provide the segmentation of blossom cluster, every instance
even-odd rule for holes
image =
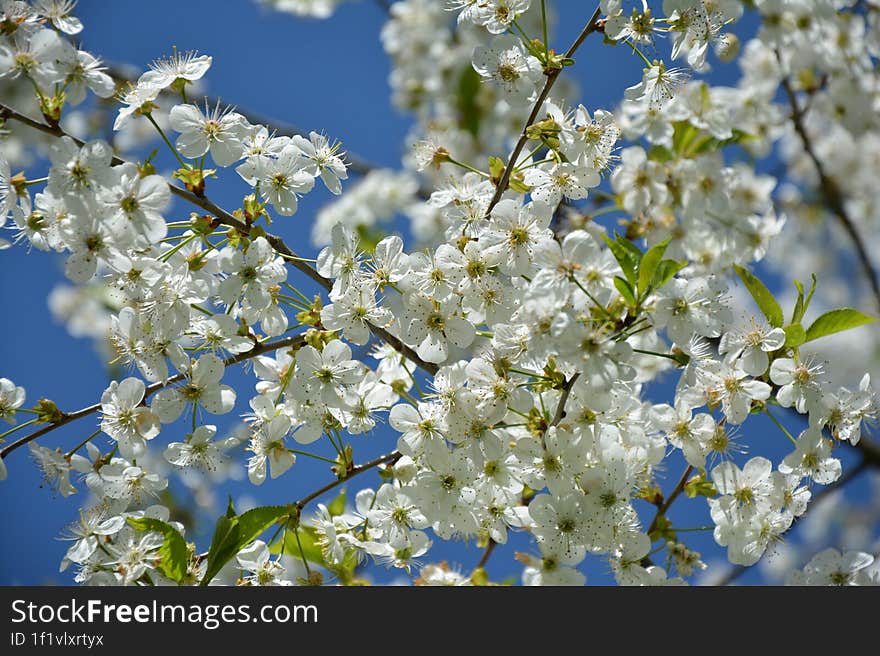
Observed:
[[[101,139],[77,140],[58,126],[66,106],[116,93],[116,84],[97,58],[71,44],[83,26],[71,14],[73,2],[6,2],[0,10],[0,79],[31,84],[50,142],[45,181],[17,175],[0,155],[0,225],[11,219],[14,244],[63,254],[69,282],[113,291],[106,332],[116,356],[136,374],[111,382],[100,398],[100,431],[70,452],[30,441],[30,452],[61,495],[75,494],[77,473],[95,500],[75,525],[62,568],[77,565],[76,581],[95,585],[218,582],[265,585],[318,582],[309,562],[347,583],[367,560],[417,575],[418,584],[485,583],[482,564],[470,576],[428,559],[435,540],[464,540],[493,548],[528,533],[530,552],[517,554],[526,585],[584,584],[583,562],[601,557],[621,585],[680,584],[707,565],[665,513],[681,493],[704,505],[714,540],[732,565],[753,566],[809,511],[817,486],[834,485],[843,477],[842,449],[864,447],[863,426],[879,414],[870,372],[843,380],[834,365],[810,353],[812,341],[872,321],[848,307],[803,321],[817,288],[817,305],[831,302],[823,282],[780,303],[750,270],[773,251],[806,211],[803,193],[740,157],[765,158],[781,143],[801,187],[819,186],[832,216],[853,213],[862,228],[879,193],[875,180],[842,174],[877,159],[869,138],[844,158],[830,151],[833,137],[875,135],[879,11],[842,11],[845,2],[755,1],[762,22],[757,36],[741,46],[731,27],[745,11],[741,1],[666,0],[656,15],[645,1],[603,0],[584,28],[644,59],[643,77],[621,86],[619,107],[593,108],[567,101],[574,89],[565,79],[578,43],[565,55],[526,35],[547,32],[549,18],[531,0],[402,0],[391,5],[381,40],[391,59],[394,100],[417,117],[403,171],[375,170],[343,191],[350,172],[340,145],[322,134],[282,136],[231,108],[187,98],[211,68],[212,57],[189,52],[158,59],[119,94],[114,130],[149,123],[180,165],[169,180],[149,160],[126,161]],[[378,482],[337,503],[260,508],[218,520],[264,522],[224,563],[191,548],[184,563],[167,562],[159,549],[186,532],[156,500],[176,471],[242,468],[253,485],[296,473],[306,459],[329,460],[339,484],[371,467],[380,471]],[[870,553],[823,551],[788,579],[793,583],[876,583]],[[337,199],[318,214],[311,236],[321,249],[313,261],[295,254],[279,235],[317,179]],[[0,418],[15,426],[18,412],[31,411],[37,423],[60,424],[65,415],[45,399],[28,411],[24,389],[4,377],[0,382]],[[736,87],[717,87],[700,78],[715,59],[738,60],[743,75]],[[786,455],[771,460],[750,433],[759,415],[776,425]],[[383,457],[358,465],[363,436],[382,440],[384,422],[395,432]],[[224,437],[214,418],[245,406],[246,437]],[[241,206],[229,213],[209,200],[215,184],[241,187]],[[249,361],[256,381],[249,394],[226,383],[227,368]],[[280,2],[277,8],[325,18],[336,2]],[[417,248],[384,229],[398,213],[408,217]],[[664,496],[659,485],[670,462],[683,462],[682,482]],[[644,53],[664,34],[671,38],[670,62],[648,59]],[[173,196],[199,207],[186,221],[171,221]],[[657,381],[675,376],[668,398],[657,398]],[[780,85],[791,94],[793,109],[778,104]],[[811,95],[806,123],[796,91]],[[745,310],[744,286],[760,311]],[[668,556],[662,567],[651,558],[662,549]],[[297,273],[321,287],[315,296]],[[810,170],[803,157],[829,164]],[[5,109],[10,128],[19,112]],[[329,459],[308,449],[333,450]]]

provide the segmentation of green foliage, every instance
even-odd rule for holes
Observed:
[[[188,548],[184,537],[171,525],[158,519],[147,517],[127,518],[128,524],[139,531],[160,533],[164,539],[163,543],[159,550],[159,561],[157,568],[164,576],[180,584],[186,577],[188,566]]]
[[[687,263],[663,258],[666,249],[672,238],[670,238],[653,246],[644,253],[628,239],[616,234],[613,239],[604,234],[603,238],[623,271],[625,278],[616,275],[614,282],[616,288],[631,307],[635,307],[645,300],[650,292],[665,285]]]
[[[712,482],[706,479],[705,474],[700,474],[691,478],[685,485],[684,490],[687,497],[692,498],[699,496],[711,498],[718,494],[717,490]]]
[[[825,313],[819,317],[805,330],[802,324],[802,320],[809,307],[817,286],[816,277],[814,273],[811,277],[811,287],[807,294],[801,281],[794,281],[798,294],[792,313],[791,323],[784,326],[786,337],[783,348],[795,350],[802,345],[828,335],[844,331],[874,322],[877,319],[850,308],[840,308]],[[772,326],[783,327],[784,319],[782,308],[769,290],[756,276],[739,266],[734,266],[735,270]]]
[[[805,342],[809,342],[828,335],[854,328],[874,322],[876,318],[868,316],[856,310],[848,308],[842,308],[827,312],[816,319],[806,331]]]
[[[772,327],[782,327],[784,323],[784,318],[783,311],[773,295],[765,285],[755,276],[750,272],[738,265],[734,265],[734,269],[748,290],[758,306]]]
[[[480,75],[469,65],[464,68],[459,78],[456,99],[456,107],[458,111],[458,117],[459,127],[467,131],[476,138],[479,134],[481,111],[477,104],[480,87]]]
[[[254,540],[270,526],[280,521],[298,517],[298,512],[295,506],[267,506],[252,509],[238,516],[230,499],[226,514],[217,520],[214,535],[208,552],[206,570],[199,585],[207,585],[219,572],[241,549]]]
[[[784,329],[786,338],[783,346],[787,348],[796,348],[803,344],[806,340],[806,334],[803,327],[800,323],[788,325]]]
[[[345,511],[346,496],[346,492],[344,489],[331,503],[326,506],[330,515],[335,517],[340,515]]]

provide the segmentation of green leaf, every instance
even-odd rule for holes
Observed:
[[[218,518],[207,558],[206,570],[199,584],[203,586],[208,584],[222,568],[237,552],[230,552],[230,545],[236,542],[240,530],[238,526],[238,519],[234,514],[231,518],[227,515]]]
[[[687,121],[683,120],[673,122],[674,131],[673,136],[673,150],[679,154],[684,153],[687,148],[693,139],[699,134],[700,130]]]
[[[631,286],[635,286],[636,282],[636,272],[642,257],[641,251],[633,244],[624,238],[615,235],[615,239],[612,239],[603,233],[603,238],[623,271]]]
[[[282,519],[286,519],[296,512],[291,506],[266,506],[252,509],[238,516],[240,530],[238,551],[254,540],[268,528],[277,523]]]
[[[786,339],[784,345],[785,347],[796,348],[803,344],[806,340],[806,333],[803,327],[799,322],[785,327],[784,331],[786,335]]]
[[[685,485],[684,490],[687,497],[692,498],[699,496],[703,496],[709,498],[713,497],[719,493],[713,483],[705,478],[704,474],[700,474],[691,478]]]
[[[667,239],[655,245],[646,252],[641,259],[638,274],[638,291],[641,296],[645,295],[651,287],[657,270],[661,262],[664,253],[672,238]]]
[[[499,158],[494,156],[489,156],[489,172],[493,179],[500,179],[503,174],[505,170],[506,166],[505,162]]]
[[[656,144],[647,152],[647,158],[652,161],[663,163],[673,160],[675,158],[675,154],[670,150],[664,146]]]
[[[643,256],[642,251],[630,240],[623,236],[615,234],[616,241],[626,249],[637,264],[637,267]]]
[[[327,507],[329,514],[334,517],[342,514],[345,510],[346,496],[346,492],[344,489]]]
[[[675,276],[675,274],[687,265],[686,261],[679,262],[671,259],[662,260],[658,267],[651,285],[653,289],[660,289]]]
[[[801,282],[794,279],[793,283],[798,292],[797,299],[793,311],[791,320],[793,324],[799,323],[801,320],[805,311],[804,306],[804,288]]]
[[[521,180],[517,178],[518,174],[514,174],[508,181],[508,187],[512,190],[522,194],[529,193],[533,188],[526,184]]]
[[[868,316],[856,310],[848,308],[841,308],[823,314],[814,321],[807,330],[805,342],[809,342],[825,336],[861,326],[876,321],[875,317]]]
[[[295,508],[288,506],[269,506],[252,509],[236,517],[230,498],[227,514],[218,519],[208,554],[205,573],[199,585],[207,585],[232,558],[243,548],[255,539],[270,526],[281,520],[286,519],[295,513]]]
[[[755,301],[769,322],[773,327],[782,327],[784,322],[784,316],[781,307],[772,294],[762,282],[750,272],[735,264],[734,268]]]
[[[479,133],[481,114],[480,109],[477,103],[481,81],[480,76],[471,65],[466,65],[459,79],[456,98],[456,108],[458,112],[458,119],[459,127],[469,132],[476,138]]]
[[[636,298],[630,283],[625,279],[620,276],[614,276],[614,284],[617,289],[630,306],[636,306]]]
[[[158,552],[160,560],[157,568],[166,577],[180,584],[186,576],[188,561],[188,551],[187,544],[183,536],[171,525],[158,519],[147,517],[128,518],[128,523],[134,528],[140,531],[155,532],[162,534],[164,541]]]
[[[809,306],[811,300],[815,292],[817,281],[815,274],[811,274],[812,283],[810,291],[805,300],[804,299],[804,289],[800,281],[794,281],[794,284],[798,291],[798,296],[793,313],[791,323],[800,323]]]
[[[300,524],[299,529],[290,529],[285,532],[284,539],[273,543],[270,547],[270,553],[274,555],[286,554],[295,557],[304,557],[309,561],[322,566],[326,566],[321,548],[318,543],[317,534],[313,527]],[[299,545],[297,541],[296,530],[299,532]],[[302,548],[302,555],[300,551],[300,544]]]

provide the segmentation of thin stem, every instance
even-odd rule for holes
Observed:
[[[476,566],[474,571],[484,568],[495,549],[498,543],[493,539],[489,538],[489,542]]]
[[[159,125],[158,124],[153,117],[151,113],[144,113],[144,115],[157,131],[164,142],[166,144],[180,164],[182,168],[189,168],[189,165],[185,162]]]
[[[536,372],[532,372],[512,367],[507,369],[508,372],[516,373],[518,374],[545,380],[552,380],[544,375]]]
[[[319,455],[304,451],[295,449],[286,449],[292,453],[309,457],[329,463],[333,465],[338,465],[337,461]]]
[[[197,310],[197,311],[210,317],[214,317],[214,313],[207,309],[200,306],[196,304],[190,304],[190,308]]]
[[[329,483],[308,495],[296,503],[297,508],[301,511],[304,506],[329,491],[340,485],[351,478],[382,464],[394,462],[399,459],[401,454],[397,451],[393,451],[361,465],[352,468],[345,477],[336,480]]]
[[[548,29],[547,15],[546,12],[545,0],[541,0],[542,29],[544,46],[545,61],[549,61]]]
[[[610,205],[590,211],[586,212],[587,215],[591,217],[596,217],[600,216],[616,211],[620,211],[621,208],[614,204],[615,205]]]
[[[764,412],[792,443],[797,447],[797,441],[778,419],[770,412],[769,408],[764,407]]]
[[[562,69],[553,69],[547,73],[547,81],[534,104],[523,129],[522,133],[513,150],[503,173],[496,187],[495,192],[485,212],[485,217],[488,219],[507,188],[512,174],[519,157],[528,140],[527,130],[535,121],[541,109]],[[596,30],[597,22],[601,14],[601,10],[598,6],[580,34],[565,54],[565,58],[572,58],[575,53],[587,36]]]
[[[656,530],[660,517],[665,515],[672,504],[684,489],[688,479],[693,470],[693,465],[688,465],[675,487],[659,506],[653,519],[646,532],[649,535]],[[650,559],[646,556],[642,561],[642,566],[650,566]]]
[[[287,288],[296,294],[308,305],[312,304],[312,300],[305,296],[302,292],[292,285],[285,281],[282,284]]]
[[[572,275],[570,279],[590,300],[606,317],[609,321],[615,321],[614,317],[606,307],[602,304],[578,281],[576,277]]]
[[[101,409],[101,404],[97,403],[70,413],[62,413],[62,418],[57,422],[49,424],[0,450],[0,458],[4,458],[19,448],[49,432],[80,418],[93,414]],[[268,352],[289,346],[301,345],[305,344],[303,335],[298,335],[282,338],[272,342],[266,341],[259,343],[251,350],[231,357],[224,360],[224,365],[227,367]],[[170,377],[166,380],[147,386],[145,390],[145,400],[157,391],[186,378],[185,374],[181,373]]]
[[[538,166],[542,164],[551,163],[557,161],[553,158],[545,158],[545,159],[518,166],[516,170],[521,171]]]
[[[311,572],[309,567],[308,562],[303,549],[299,535],[299,527],[297,526],[294,530],[295,537],[306,572],[308,577],[311,577]]]
[[[581,374],[576,372],[564,385],[562,391],[554,416],[549,427],[557,426],[565,415],[565,406],[573,386]]]
[[[654,64],[641,52],[642,51],[629,41],[624,42],[640,57],[647,67],[651,68]]]
[[[327,437],[334,449],[341,458],[343,452],[337,444],[333,437],[333,432],[327,431]],[[338,464],[337,461],[334,461],[334,464]]]
[[[414,375],[410,370],[405,361],[402,361],[401,364],[404,369],[410,378],[420,398],[424,398],[424,394],[421,388]]]
[[[672,360],[678,362],[678,360],[673,356],[669,354],[662,353],[646,350],[636,348],[632,348],[633,351],[642,354],[671,359]]]
[[[523,40],[526,45],[530,47],[532,45],[532,41],[525,32],[519,24],[515,19],[512,24],[514,28],[518,31],[520,36]]]
[[[489,174],[474,167],[458,160],[448,155],[445,160],[464,169],[477,174],[488,179],[492,177]]]
[[[198,238],[198,235],[194,233],[179,242],[167,251],[163,253],[157,258],[159,261],[166,262],[177,252],[186,245]]]
[[[214,215],[220,224],[235,228],[239,233],[246,236],[250,234],[251,227],[214,203],[207,196],[199,196],[182,187],[169,183],[169,188],[172,194]],[[266,232],[264,237],[279,255],[292,263],[293,267],[297,269],[327,291],[332,290],[333,282],[322,276],[307,263],[315,261],[299,257],[295,252],[290,249],[280,237]],[[426,362],[415,351],[386,329],[368,322],[368,326],[375,337],[389,345],[424,370],[433,375],[439,370],[438,364]],[[53,127],[30,118],[0,102],[0,118],[15,120],[42,132],[58,137],[69,136],[80,148],[85,142],[69,135],[59,127]],[[110,162],[115,166],[126,162],[115,155]]]
[[[39,416],[20,424],[19,424],[8,430],[0,434],[0,440],[11,434],[28,426],[40,422],[41,420],[40,416]]]
[[[93,439],[103,431],[99,428],[80,443],[68,452],[65,457],[69,458],[80,449],[90,442]]]
[[[544,143],[539,143],[536,147],[529,152],[525,157],[523,157],[521,161],[517,163],[517,170],[527,161],[531,158],[541,149],[545,147]]]
[[[864,273],[868,280],[877,304],[880,305],[880,283],[877,273],[872,264],[865,245],[854,223],[846,209],[841,191],[836,181],[828,175],[823,164],[817,155],[805,126],[804,119],[805,111],[801,108],[789,79],[785,77],[782,81],[782,85],[792,109],[791,119],[805,151],[815,167],[819,180],[819,187],[826,205],[837,218],[851,239]],[[781,61],[778,50],[775,55]]]

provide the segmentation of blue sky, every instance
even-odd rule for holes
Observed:
[[[81,36],[83,47],[113,64],[129,64],[144,70],[149,62],[178,48],[213,55],[213,65],[207,77],[207,91],[228,103],[343,140],[345,148],[382,165],[397,167],[412,120],[390,105],[388,80],[389,64],[378,37],[386,13],[379,3],[366,0],[343,5],[329,21],[303,20],[269,10],[250,0],[152,0],[148,3],[81,0],[77,10],[86,27]],[[105,366],[89,341],[69,336],[64,326],[53,322],[45,301],[51,289],[64,279],[62,258],[37,252],[29,253],[21,245],[0,254],[0,294],[5,316],[0,326],[0,374],[28,388],[28,406],[44,396],[55,400],[62,409],[72,410],[96,402],[108,381]],[[40,487],[39,473],[22,450],[8,458],[9,480],[0,485],[0,525],[4,526],[0,556],[0,584],[71,583],[70,572],[59,575],[56,569],[68,544],[57,540],[62,528],[76,517],[83,493],[64,499]],[[588,108],[612,108],[625,87],[640,79],[641,62],[628,49],[603,46],[600,38],[592,37],[583,45],[571,73],[582,87],[582,101]],[[223,489],[219,497],[249,495],[259,504],[291,501],[330,479],[328,471],[302,460],[286,476],[257,488],[236,482]],[[296,216],[273,224],[273,229],[304,253],[309,251],[310,218],[331,196],[322,188],[307,196]],[[554,44],[567,48],[589,15],[591,3],[569,0],[556,3],[561,19]],[[513,550],[535,551],[518,535],[514,545],[499,549],[488,569],[494,580],[519,574],[521,567],[511,559]],[[53,432],[42,444],[70,448],[95,429],[94,416]],[[371,437],[352,440],[359,460],[393,449],[394,439],[389,430],[381,430]],[[778,443],[777,447],[755,449],[778,459],[787,446],[772,426],[749,422],[748,439]],[[480,552],[438,545],[431,553],[432,560],[447,559],[469,572]],[[704,502],[689,502],[671,513],[677,525],[697,526],[709,523]],[[229,207],[240,202],[241,185],[208,187],[212,199]],[[590,583],[612,582],[605,562],[594,560],[586,567]],[[739,75],[735,65],[718,65],[711,78],[715,83],[733,84]],[[235,373],[233,380],[242,381],[236,415],[243,412],[254,379]],[[709,533],[695,534],[689,544],[718,555]],[[662,482],[666,490],[673,486],[683,467],[672,460]],[[200,548],[207,548],[211,520],[195,526]],[[171,214],[184,219],[191,209],[177,205]],[[173,435],[164,433],[157,439],[171,441]],[[668,52],[668,44],[660,43],[660,53]],[[217,422],[222,428],[232,416]],[[669,392],[665,384],[656,393]]]

